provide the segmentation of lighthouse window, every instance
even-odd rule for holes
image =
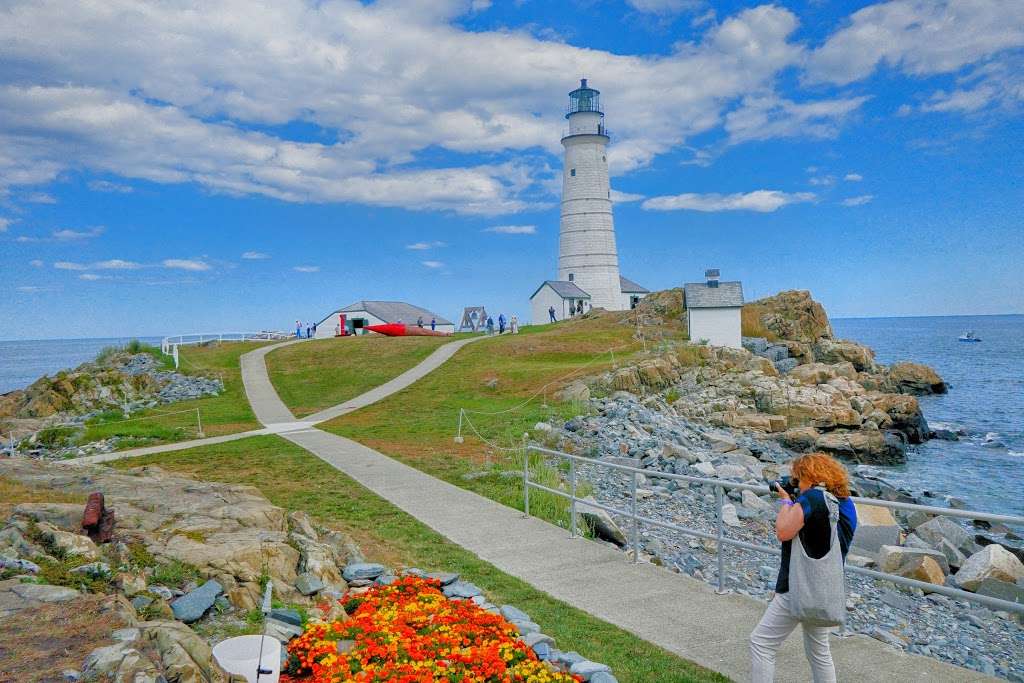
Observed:
[[[576,176],[576,169],[574,168],[573,167],[570,171],[570,175],[574,177]]]
[[[602,161],[605,162],[606,162],[606,157],[604,154],[602,157]]]

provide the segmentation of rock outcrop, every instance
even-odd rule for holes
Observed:
[[[748,304],[744,308],[751,316],[756,316],[761,325],[777,338],[807,344],[814,344],[823,338],[831,339],[833,335],[828,317],[823,306],[812,298],[810,292],[805,290],[788,290],[770,297],[763,298]]]

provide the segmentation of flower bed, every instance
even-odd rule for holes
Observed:
[[[289,659],[287,673],[281,676],[282,683],[325,683],[394,681],[400,683],[496,683],[503,682],[546,683],[579,682],[580,677],[559,671],[539,660],[533,650],[518,638],[518,629],[499,615],[486,611],[471,600],[450,600],[444,596],[437,580],[407,576],[385,586],[375,586],[364,594],[346,596],[341,602],[350,618],[341,621],[309,623],[302,635],[292,640],[288,647]]]

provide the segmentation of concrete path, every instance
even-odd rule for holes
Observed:
[[[736,594],[718,596],[706,583],[647,564],[631,564],[621,552],[585,539],[570,539],[567,531],[440,480],[353,441],[312,427],[313,423],[350,412],[400,390],[442,364],[474,337],[442,346],[418,366],[382,386],[335,407],[296,422],[274,391],[265,368],[264,355],[280,345],[261,348],[242,356],[243,381],[250,401],[265,429],[138,451],[157,452],[274,432],[314,454],[455,543],[502,570],[563,601],[679,655],[739,681],[750,680],[747,638],[765,609],[762,602]],[[996,680],[919,655],[908,655],[863,635],[832,640],[840,681],[926,681],[936,683]],[[779,653],[777,681],[810,681],[799,634],[794,634]],[[128,451],[99,457],[113,459],[134,454]]]

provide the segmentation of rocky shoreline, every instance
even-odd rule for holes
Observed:
[[[82,442],[86,423],[113,410],[127,418],[137,412],[182,401],[218,395],[225,389],[220,378],[185,374],[161,368],[160,362],[149,352],[112,351],[103,353],[94,361],[83,364],[72,370],[61,371],[52,377],[42,377],[24,390],[16,390],[0,396],[0,432],[10,435],[0,441],[0,455],[21,455],[40,459],[59,460],[115,451],[118,447],[119,437]]]
[[[534,433],[545,445],[592,458],[595,464],[578,465],[579,475],[591,485],[596,502],[628,511],[632,502],[632,483],[629,475],[597,464],[604,462],[646,469],[649,473],[637,476],[638,507],[643,516],[713,534],[716,528],[715,494],[712,488],[665,478],[662,474],[678,474],[759,484],[787,472],[792,453],[768,433],[723,427],[677,415],[662,395],[638,396],[619,390],[609,397],[589,400],[587,413],[560,425],[538,423]],[[858,506],[861,522],[849,562],[940,584],[962,587],[1010,600],[1024,601],[1024,545],[1012,530],[983,522],[968,526],[947,517],[933,517]],[[849,632],[863,633],[904,650],[933,657],[1012,680],[1024,681],[1024,662],[1015,654],[1024,651],[1024,630],[1013,616],[969,603],[850,574],[849,578]],[[640,558],[717,585],[715,543],[650,526],[640,533]],[[729,537],[776,548],[773,530],[775,505],[769,497],[731,491],[725,513]],[[726,549],[727,587],[756,598],[767,598],[773,590],[778,560],[769,555]],[[936,505],[943,501],[919,498],[886,482],[877,468],[861,465],[852,467],[854,488],[860,496]],[[632,553],[631,538],[619,530],[631,528],[627,517],[604,515],[595,507],[584,514],[599,536]],[[1006,574],[992,567],[1008,567]]]

